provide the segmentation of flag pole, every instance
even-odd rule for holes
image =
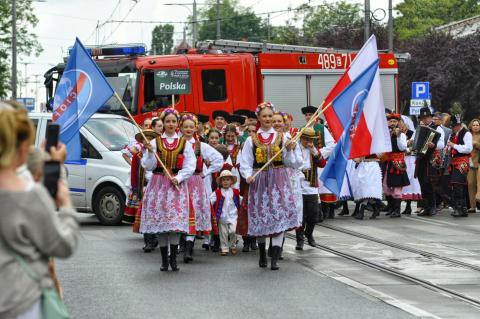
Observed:
[[[174,96],[176,95],[172,94],[172,108],[175,109],[175,100]]]
[[[114,95],[120,103],[128,115],[131,120],[132,120],[134,124],[139,130],[143,139],[151,145],[148,141],[142,130],[136,122],[135,120],[128,109],[125,105],[120,97],[116,91],[114,91]],[[169,179],[172,180],[173,178],[163,162],[158,155],[157,152],[153,152],[158,162],[159,162]],[[179,192],[179,186],[174,184],[174,185]]]
[[[325,107],[325,109],[323,106],[325,102],[323,100],[320,106],[307,123],[295,136],[292,140],[292,141],[297,142],[303,133],[304,130],[308,127],[322,114],[332,105],[332,102],[329,102]],[[261,168],[256,171],[252,178],[255,179],[258,174],[270,165],[273,160],[280,154],[285,150],[286,146],[285,144],[280,151],[279,151],[266,162]]]

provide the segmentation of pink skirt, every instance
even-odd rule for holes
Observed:
[[[211,208],[209,198],[206,191],[204,182],[202,178],[198,175],[194,175],[189,178],[187,182],[189,193],[191,199],[194,212],[195,216],[195,229],[198,233],[198,231],[209,231],[212,229],[211,220]]]
[[[189,204],[188,190],[187,183],[183,182],[179,185],[179,191],[174,187],[166,176],[154,174],[145,189],[142,204],[142,208],[140,228],[141,233],[188,232]]]
[[[274,235],[300,226],[295,194],[292,184],[290,175],[287,168],[270,168],[260,173],[249,187],[248,202],[248,235],[256,237]]]

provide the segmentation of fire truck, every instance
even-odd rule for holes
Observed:
[[[224,40],[201,41],[196,48],[182,54],[155,56],[146,54],[145,46],[136,44],[87,47],[98,65],[112,86],[117,92],[138,123],[142,123],[145,118],[157,116],[163,108],[171,106],[174,99],[174,106],[177,110],[210,115],[215,110],[225,110],[229,112],[239,109],[254,109],[261,101],[270,101],[280,110],[291,113],[294,118],[294,125],[300,126],[303,121],[300,110],[303,106],[310,105],[318,106],[355,57],[356,52],[325,48]],[[396,56],[391,53],[379,53],[381,82],[386,108],[398,109],[398,66]],[[179,70],[189,70],[190,80],[190,94],[178,95],[157,95],[157,75],[160,71]],[[52,105],[55,88],[66,64],[62,63],[45,72],[45,82],[47,93],[47,105]],[[112,98],[101,108],[105,112],[124,114],[124,110],[118,100]]]

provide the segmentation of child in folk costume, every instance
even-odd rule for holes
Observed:
[[[302,226],[296,230],[296,235],[297,243],[296,250],[303,250],[304,242],[304,237],[306,237],[309,245],[314,246],[316,245],[313,235],[314,228],[319,214],[318,195],[318,167],[324,167],[326,163],[319,150],[315,148],[313,140],[318,138],[313,128],[305,128],[300,138],[301,142],[299,146],[302,157],[302,166],[300,167],[301,175],[301,186],[303,206],[302,222]]]
[[[224,130],[227,123],[227,120],[230,115],[228,112],[221,110],[217,110],[212,112],[212,117],[214,121],[214,128],[218,131],[223,135],[224,134]]]
[[[229,152],[229,158],[233,167],[232,172],[236,178],[237,181],[233,187],[239,190],[240,184],[240,177],[238,169],[239,165],[238,160],[240,152],[241,147],[237,142],[238,132],[236,126],[232,124],[228,124],[225,128],[224,139],[224,144],[226,145]]]
[[[392,218],[401,217],[400,208],[402,197],[402,188],[410,184],[406,169],[405,156],[405,152],[407,148],[407,139],[405,134],[398,127],[398,123],[401,118],[400,114],[390,113],[392,114],[387,114],[388,124],[390,131],[392,151],[384,154],[384,166],[383,189],[390,208],[387,214]]]
[[[148,184],[144,194],[142,205],[142,216],[140,228],[140,232],[157,234],[162,257],[161,271],[168,271],[168,264],[174,272],[178,270],[176,258],[180,234],[189,232],[189,204],[188,189],[186,181],[194,174],[196,161],[194,151],[185,138],[178,136],[176,131],[178,126],[179,114],[175,109],[167,108],[162,112],[160,117],[164,125],[164,132],[162,136],[157,138],[146,145],[147,150],[142,159],[142,164],[146,170],[153,171],[152,177]],[[156,152],[168,170],[168,174],[156,159],[154,152]],[[168,244],[170,244],[170,258],[168,258]]]
[[[233,187],[237,178],[228,170],[223,170],[217,179],[217,184],[220,186],[210,195],[210,201],[213,207],[213,226],[216,233],[219,233],[220,239],[220,252],[222,256],[226,256],[230,250],[232,255],[237,255],[236,242],[236,229],[238,213],[241,199],[239,190]]]
[[[297,159],[295,152],[299,152],[299,148],[281,133],[276,132],[272,126],[272,119],[275,111],[273,105],[267,101],[257,106],[257,113],[260,123],[260,127],[255,136],[247,138],[242,151],[240,161],[240,172],[249,185],[248,204],[248,234],[258,239],[260,253],[259,266],[263,268],[267,266],[266,249],[265,244],[267,236],[272,236],[272,249],[271,270],[279,270],[277,263],[284,236],[284,231],[299,227],[298,214],[295,203],[295,196],[288,171],[285,167],[299,168],[301,164]],[[254,172],[258,170],[284,147],[285,148],[271,163],[267,168],[261,171],[254,177]]]
[[[211,174],[220,170],[223,164],[223,159],[220,153],[216,151],[213,147],[194,138],[194,134],[196,131],[197,119],[192,113],[181,116],[180,125],[183,136],[189,143],[195,154],[196,162],[195,173],[187,181],[191,208],[189,222],[189,231],[186,237],[186,243],[184,253],[184,262],[187,263],[193,260],[193,249],[196,232],[209,233],[211,230],[211,209],[208,194],[203,179]],[[208,161],[209,167],[204,166],[204,161]]]

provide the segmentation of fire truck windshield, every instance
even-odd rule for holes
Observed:
[[[106,74],[106,77],[109,83],[122,99],[126,107],[134,114],[136,113],[136,95],[135,91],[136,77],[137,77],[135,71],[130,73]],[[103,108],[108,111],[114,113],[123,114],[125,113],[120,103],[115,97],[111,97],[105,104]]]

